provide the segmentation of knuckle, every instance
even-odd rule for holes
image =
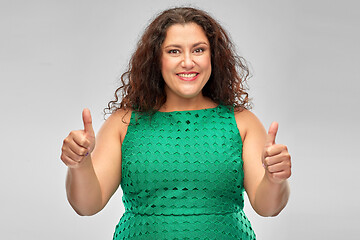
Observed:
[[[79,131],[78,130],[74,130],[69,133],[69,137],[74,138],[78,136],[79,135]]]
[[[64,155],[62,155],[61,158],[62,162],[67,166],[69,166],[71,164],[68,158],[69,157],[67,157]]]
[[[67,138],[66,137],[63,141],[63,145],[67,145],[69,143],[69,139]]]

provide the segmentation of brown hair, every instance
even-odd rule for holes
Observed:
[[[165,84],[161,72],[161,47],[166,35],[167,29],[174,24],[178,24],[195,23],[202,27],[210,43],[212,72],[208,81],[202,91],[203,95],[209,97],[216,103],[235,107],[235,109],[249,109],[251,106],[246,87],[246,81],[249,76],[249,70],[244,59],[236,54],[232,43],[228,35],[222,27],[207,13],[198,9],[186,7],[167,9],[156,17],[145,30],[145,31],[138,43],[137,48],[129,61],[128,70],[122,74],[121,79],[122,85],[115,92],[115,100],[109,102],[108,107],[104,109],[105,113],[112,113],[119,109],[133,109],[140,112],[155,112],[166,102],[166,94],[164,88]],[[121,102],[118,101],[121,96]]]

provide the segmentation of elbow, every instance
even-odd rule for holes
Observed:
[[[275,217],[279,215],[281,211],[280,211],[278,212],[277,212],[269,216],[270,217]]]
[[[69,201],[70,204],[73,209],[76,213],[77,215],[82,216],[92,216],[96,214],[101,211],[102,208],[96,207],[97,208],[93,207],[86,206],[88,207],[78,207],[74,204]]]
[[[80,216],[92,216],[98,213],[101,210],[80,210],[73,207],[74,211]]]
[[[105,204],[102,203],[102,199],[95,199],[95,201],[91,201],[90,199],[84,200],[80,198],[76,198],[76,196],[68,194],[67,196],[68,202],[77,215],[82,216],[92,216],[96,214],[102,210],[104,208]]]
[[[275,217],[279,215],[279,213],[264,213],[258,212],[256,213],[262,217]]]
[[[264,217],[275,217],[279,214],[278,213],[274,213],[276,214],[268,212],[263,212],[255,211],[259,216]]]
[[[78,210],[73,208],[77,215],[80,216],[91,216],[89,215],[88,215]]]
[[[81,212],[77,210],[74,211],[78,214],[78,215],[83,217],[84,216],[92,216],[96,214],[96,211],[95,213],[85,212]]]
[[[259,209],[253,208],[258,215],[264,217],[275,217],[279,215],[283,208],[283,207],[281,208],[276,210],[272,209]]]

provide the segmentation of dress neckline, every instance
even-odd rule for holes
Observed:
[[[176,113],[191,112],[196,112],[203,111],[214,110],[220,107],[220,104],[216,105],[218,106],[207,108],[202,109],[188,110],[184,110],[168,111],[169,112],[158,111],[155,113],[163,114],[167,114],[172,113],[172,114]]]

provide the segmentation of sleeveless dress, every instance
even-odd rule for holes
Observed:
[[[125,212],[117,225],[113,236],[113,240],[128,239],[152,239],[156,240],[169,239],[217,239],[221,240],[256,239],[250,223],[243,211],[244,201],[242,142],[234,116],[234,111],[232,107],[220,105],[214,108],[198,110],[166,112],[157,112],[150,116],[132,112],[131,118],[122,147],[122,172],[121,187],[123,191],[123,201]]]

